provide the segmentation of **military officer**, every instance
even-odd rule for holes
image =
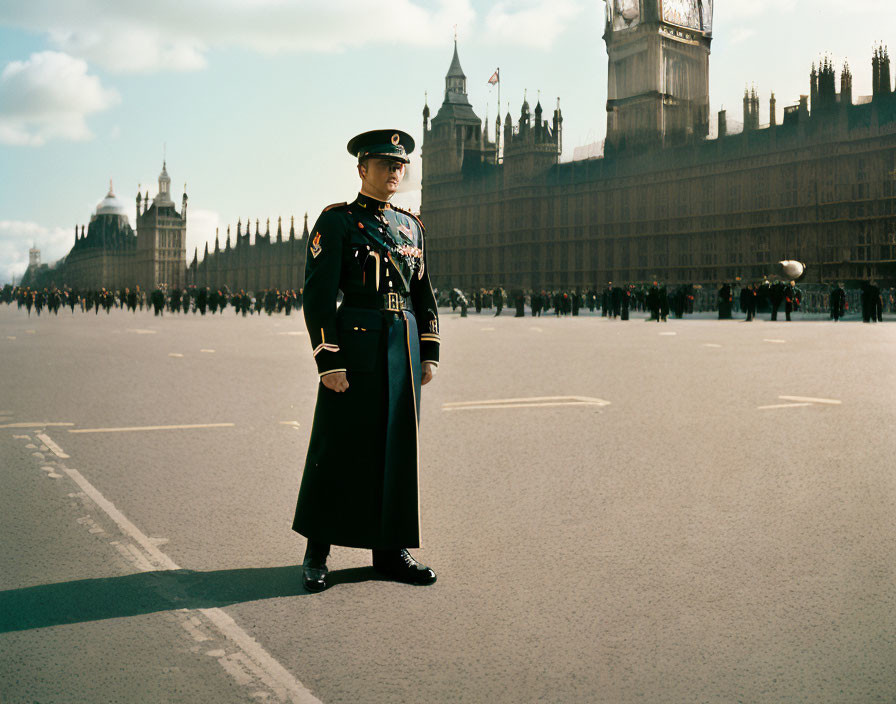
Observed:
[[[355,201],[329,206],[321,213],[308,239],[304,292],[304,315],[320,380],[312,430],[292,529],[308,538],[303,565],[304,585],[311,592],[327,588],[326,559],[332,544],[373,550],[373,568],[386,578],[418,585],[432,584],[437,578],[433,570],[417,562],[407,550],[421,546],[418,436],[421,388],[432,379],[438,365],[440,337],[437,305],[427,270],[423,224],[412,214],[389,204],[403,177],[415,142],[401,130],[376,130],[358,135],[348,142],[348,151],[358,159],[357,169],[362,185]],[[343,301],[337,310],[337,291],[343,291]]]

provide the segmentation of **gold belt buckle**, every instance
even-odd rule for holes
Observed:
[[[386,294],[386,306],[385,310],[389,312],[401,312],[401,298],[399,294],[395,292],[390,292]]]

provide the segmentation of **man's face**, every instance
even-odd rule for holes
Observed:
[[[364,163],[358,165],[358,172],[365,190],[371,194],[384,200],[390,198],[397,190],[405,174],[407,164],[395,160],[371,157],[366,159]]]

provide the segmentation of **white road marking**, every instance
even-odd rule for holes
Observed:
[[[292,336],[305,335],[304,331],[286,331],[288,332],[283,332],[277,333],[280,335],[288,335]]]
[[[13,439],[21,439],[30,440],[30,436],[26,435],[14,435],[16,434],[12,435]]]
[[[660,332],[659,335],[664,336],[673,336],[677,335],[677,332]]]
[[[220,657],[218,660],[221,665],[239,685],[244,686],[250,684],[253,680],[252,675],[245,670],[241,665],[236,655]]]
[[[611,403],[597,398],[573,396],[551,396],[549,397],[541,397],[483,400],[466,402],[451,402],[443,404],[442,409],[447,411],[462,410],[542,407],[588,405],[605,406]]]
[[[26,334],[35,334],[36,331],[32,329],[33,330],[25,330]]]
[[[128,332],[132,332],[138,334],[156,334],[158,330],[146,329],[127,329]]]
[[[215,423],[213,424],[175,425],[161,426],[125,427],[113,428],[103,428],[81,429],[68,430],[69,433],[95,433],[116,432],[145,431],[183,429],[214,428],[229,427],[234,427],[235,423]]]
[[[781,344],[786,343],[786,340],[780,339],[765,339],[762,341],[770,343],[776,343]]]
[[[7,336],[6,339],[11,340],[15,340],[17,339],[16,336]]]
[[[200,352],[205,353],[213,353],[216,351],[213,349],[201,349]]]
[[[190,634],[194,641],[201,642],[212,640],[213,639],[200,630],[201,622],[200,620],[194,617],[189,617],[182,620],[181,624],[186,631]],[[226,651],[221,650],[222,656]]]
[[[543,331],[543,329],[539,327],[530,327],[530,330],[536,332],[542,333]]]
[[[182,353],[169,353],[168,355],[169,357],[173,357],[180,358],[184,356]]]
[[[839,400],[818,398],[794,396],[782,396],[784,395],[778,397],[783,400],[801,402],[815,403],[835,405],[839,405],[843,402]]]
[[[480,329],[483,331],[495,331],[495,328],[493,327],[485,327]]]
[[[713,348],[720,348],[723,346],[720,344],[710,343],[706,343],[702,346]]]
[[[68,455],[64,453],[60,447],[46,435],[42,433],[37,433],[36,436],[58,457],[62,459],[69,459]]]
[[[279,423],[283,425],[286,425],[294,427],[299,427],[300,423],[297,421],[280,421]]]
[[[250,659],[265,675],[276,695],[295,704],[322,704],[319,700],[276,660],[252,637],[236,624],[234,620],[220,608],[197,609],[204,615]],[[149,565],[144,571],[152,571],[158,568],[165,570],[177,570],[181,569],[171,558],[157,548],[149,538],[132,523],[83,476],[77,470],[63,467],[64,470],[72,479],[119,527],[124,533],[141,546],[156,564],[156,566]]]
[[[757,407],[758,410],[776,409],[781,408],[802,407],[811,406],[811,403],[791,403],[787,404],[779,404],[769,405]]]
[[[59,422],[17,422],[19,423],[1,424],[0,428],[37,428],[50,427],[71,426],[75,423]],[[28,437],[26,436],[14,436],[14,438],[21,437]]]

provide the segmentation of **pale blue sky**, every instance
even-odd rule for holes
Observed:
[[[560,96],[564,119],[564,160],[571,159],[575,148],[604,138],[607,64],[603,35],[603,0],[395,0],[387,4],[356,0],[332,0],[327,4],[302,0],[0,0],[0,284],[22,275],[33,240],[47,262],[66,254],[73,241],[75,223],[85,225],[112,178],[118,196],[132,205],[138,184],[155,194],[164,143],[176,201],[186,181],[189,195],[188,258],[220,229],[241,219],[275,219],[295,215],[299,229],[306,210],[312,220],[325,205],[354,197],[358,180],[344,144],[357,132],[382,127],[402,128],[420,140],[424,91],[434,114],[441,102],[457,24],[460,57],[474,110],[493,127],[497,96],[486,80],[501,67],[503,109],[517,118],[525,88],[533,107],[539,89],[547,113]],[[875,43],[896,44],[896,2],[889,0],[715,0],[714,40],[710,59],[711,111],[725,105],[730,121],[740,121],[744,85],[754,83],[761,94],[761,120],[766,123],[769,91],[776,92],[779,112],[807,92],[810,64],[827,52],[840,70],[844,57],[852,64],[855,96],[870,93],[870,56]],[[419,204],[419,184],[412,183],[394,202],[416,208]]]

